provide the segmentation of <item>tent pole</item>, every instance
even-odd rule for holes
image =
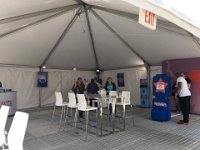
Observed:
[[[39,106],[37,107],[41,108],[42,107],[41,104],[42,91],[42,89],[43,88],[39,87]],[[40,72],[44,71],[43,70],[41,66],[40,68]]]
[[[148,94],[149,108],[151,105],[151,100],[152,102],[151,97],[152,99],[151,94],[151,66],[148,64],[144,65],[146,66],[147,73],[148,87]]]
[[[99,63],[96,51],[94,40],[92,32],[91,25],[88,14],[86,7],[86,5],[84,5],[85,13],[88,27],[89,31],[91,44],[93,49],[93,53],[95,60],[97,69],[99,69]]]
[[[148,62],[134,49],[123,37],[110,26],[103,18],[101,18],[92,8],[91,11],[96,18],[110,30],[116,37],[130,49],[134,54],[140,58],[143,62],[148,64]]]
[[[76,13],[67,26],[59,38],[56,42],[54,46],[53,47],[44,60],[41,65],[41,66],[46,65],[46,63],[55,51],[58,46],[68,32],[72,26],[73,24],[76,20],[78,16],[79,15],[82,8],[81,6],[77,11]]]

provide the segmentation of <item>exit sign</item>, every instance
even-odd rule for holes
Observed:
[[[156,28],[157,19],[155,14],[147,10],[140,8],[139,17],[139,23],[143,25],[148,28],[149,28],[153,30],[157,29]]]

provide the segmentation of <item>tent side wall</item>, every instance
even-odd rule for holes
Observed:
[[[93,71],[81,71],[63,70],[57,70],[49,69],[44,71],[48,71],[49,83],[47,88],[42,88],[41,93],[41,105],[43,106],[56,103],[55,102],[55,96],[54,92],[57,91],[61,91],[63,96],[64,100],[68,101],[67,98],[67,93],[71,90],[75,80],[79,77],[83,78],[81,79],[86,79],[89,83],[90,81],[90,80],[96,76],[96,73]]]
[[[41,106],[46,106],[51,105],[55,102],[55,98],[54,91],[61,91],[65,100],[67,100],[67,92],[71,90],[75,78],[76,79],[79,77],[86,79],[90,82],[90,79],[96,76],[95,72],[91,71],[79,71],[65,70],[61,70],[45,69],[48,73],[48,88],[41,88],[41,91],[37,86],[37,72],[40,70],[36,68],[27,68],[5,67],[0,67],[0,80],[3,84],[3,88],[12,89],[17,92],[17,109],[36,107],[39,106],[39,102],[41,99]],[[103,80],[103,85],[105,85],[106,80],[108,76],[111,76],[116,84],[119,90],[131,90],[131,100],[134,105],[140,105],[140,99],[139,82],[141,78],[146,78],[147,73],[145,67],[137,67],[139,68],[126,69],[103,71],[100,76]],[[118,87],[117,82],[117,73],[121,73],[123,72],[124,74],[125,87]],[[158,73],[161,73],[161,67],[160,66],[156,67],[151,67],[151,77]]]
[[[104,86],[107,78],[108,77],[112,77],[113,82],[115,83],[119,91],[120,90],[127,90],[131,92],[131,103],[135,105],[139,105],[140,101],[140,94],[139,83],[141,78],[146,78],[146,71],[145,67],[141,67],[137,68],[127,69],[114,70],[106,71],[102,72],[101,77],[103,80],[103,84]],[[117,73],[124,73],[124,82],[125,86],[123,87],[118,87],[117,80]]]
[[[101,77],[103,80],[103,84],[104,86],[107,78],[108,77],[112,77],[112,80],[115,82],[118,89],[119,90],[126,90],[131,91],[131,103],[134,105],[140,105],[140,79],[142,79],[147,78],[147,74],[146,69],[145,67],[139,67],[130,69],[125,69],[115,70],[105,71],[101,73]],[[124,73],[124,82],[125,86],[123,87],[118,87],[117,82],[117,73]],[[151,82],[153,77],[153,76],[162,72],[162,67],[160,66],[152,66],[151,69]],[[151,101],[150,99],[150,103],[151,105]],[[151,84],[152,86],[152,81]]]
[[[13,91],[17,91],[17,109],[24,108],[34,107],[38,106],[39,96],[39,90],[36,85],[36,73],[40,70],[36,68],[34,69],[23,68],[5,67],[0,67],[0,80],[2,83],[3,88],[8,89],[12,89]]]
[[[41,92],[40,92],[38,87],[37,86],[37,72],[40,70],[36,68],[29,69],[29,68],[2,67],[1,67],[0,68],[0,81],[2,82],[3,88],[7,89],[11,89],[15,91],[17,91],[17,109],[36,107],[39,106],[39,102],[41,99],[41,106],[50,105],[52,105],[55,101],[54,91],[61,91],[63,94],[64,99],[66,100],[67,96],[67,92],[71,90],[75,78],[76,80],[78,76],[79,77],[85,78],[89,81],[90,79],[95,77],[95,72],[91,71],[80,71],[64,70],[66,71],[60,70],[44,70],[48,72],[48,87],[46,88],[41,88]]]

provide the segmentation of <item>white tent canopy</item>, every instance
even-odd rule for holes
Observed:
[[[82,0],[44,0],[40,1],[32,0],[19,0],[15,1],[9,0],[1,0],[0,10],[0,62],[1,66],[10,66],[14,67],[23,66],[34,69],[30,70],[18,69],[0,68],[1,72],[0,77],[7,85],[21,92],[19,96],[21,101],[18,104],[18,108],[30,107],[38,105],[38,98],[43,105],[53,102],[53,94],[55,90],[61,90],[66,92],[71,88],[74,78],[80,76],[90,79],[95,76],[94,70],[99,69],[102,71],[102,77],[113,76],[117,71],[108,71],[115,69],[123,69],[134,68],[126,71],[125,77],[129,80],[133,80],[136,85],[132,85],[127,81],[128,89],[132,90],[139,85],[139,78],[146,76],[146,70],[143,66],[150,65],[161,65],[162,61],[167,59],[186,58],[200,57],[200,50],[199,29],[177,17],[173,16],[174,23],[168,22],[173,20],[167,18],[170,13],[154,4],[149,1],[148,4],[138,0],[130,2],[121,0]],[[157,30],[153,31],[138,24],[138,14],[140,5],[160,15],[157,26]],[[35,73],[44,65],[49,69],[71,70],[75,68],[85,71],[81,73],[79,72],[49,70],[50,81],[48,89],[44,89],[39,92],[35,84]],[[139,100],[139,90],[134,90],[134,96]],[[23,87],[30,88],[29,93],[21,88],[23,82]],[[179,27],[180,19],[184,26]],[[156,12],[153,8],[158,8]]]
[[[107,70],[115,68],[127,68],[142,65],[145,63],[152,65],[159,64],[165,59],[183,58],[200,57],[199,39],[183,29],[163,19],[158,21],[157,30],[152,31],[138,24],[138,8],[129,2],[118,0],[114,2],[110,1],[99,1],[85,0],[86,4],[81,1],[69,0],[56,0],[50,1],[46,0],[40,1],[28,0],[20,0],[16,1],[6,0],[2,0],[0,6],[1,10],[0,15],[0,51],[2,55],[0,57],[0,63],[7,65],[17,65],[37,67],[45,65],[49,68],[70,69],[74,67],[85,70],[93,70],[98,69],[103,70]],[[90,5],[91,4],[100,5],[101,7]],[[136,0],[135,4],[140,4]],[[113,10],[120,8],[122,10]],[[108,9],[104,7],[110,7]]]

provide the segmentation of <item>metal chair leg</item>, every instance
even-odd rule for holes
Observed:
[[[98,136],[98,109],[96,109],[96,126],[97,132],[96,130]]]
[[[113,133],[115,130],[115,104],[112,104],[112,123]]]
[[[89,111],[85,111],[85,113],[86,117],[85,115],[86,121],[86,135],[85,139],[87,142],[87,138],[88,128],[88,117]]]
[[[133,110],[133,105],[131,105],[132,113],[132,117],[133,125],[134,127],[134,110],[133,112],[134,108]]]
[[[63,116],[64,115],[65,117],[66,111],[66,106],[64,106]]]
[[[123,128],[125,131],[125,114],[126,108],[125,107],[127,106],[123,105]]]
[[[68,117],[68,110],[69,108],[67,107],[65,119],[64,126],[65,128],[66,124]]]
[[[59,129],[61,127],[62,119],[64,109],[63,105],[61,111],[60,123],[59,124]]]
[[[74,120],[74,122],[73,127],[76,128],[77,117],[78,115],[78,109],[76,109]]]
[[[55,111],[56,106],[54,105],[53,113],[52,114],[51,123],[52,123]]]

